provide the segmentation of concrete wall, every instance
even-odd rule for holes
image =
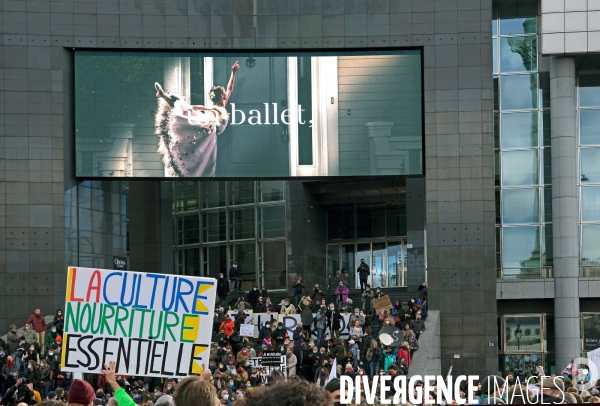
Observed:
[[[555,54],[576,54],[600,51],[600,1],[596,0],[541,0],[541,7],[542,15],[541,21],[542,53],[546,55]]]

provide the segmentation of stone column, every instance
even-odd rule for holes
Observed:
[[[574,358],[580,355],[580,318],[578,285],[579,271],[578,225],[577,170],[576,100],[576,76],[575,59],[571,57],[551,57],[550,67],[552,174],[553,239],[555,292],[554,309],[555,316],[556,364],[557,371],[561,370]]]

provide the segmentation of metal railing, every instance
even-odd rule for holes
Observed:
[[[580,277],[600,277],[600,267],[598,266],[581,266],[580,269]]]
[[[508,280],[536,279],[553,278],[553,269],[550,265],[545,267],[533,268],[502,269],[498,269],[497,274],[497,279]]]

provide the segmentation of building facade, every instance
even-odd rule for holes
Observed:
[[[2,150],[0,221],[0,331],[23,323],[36,306],[48,314],[63,306],[67,266],[111,268],[115,258],[126,258],[130,270],[215,276],[237,260],[247,289],[255,284],[284,293],[298,274],[311,283],[331,286],[341,268],[348,270],[355,284],[357,261],[365,258],[374,270],[371,282],[398,296],[414,295],[422,281],[429,281],[430,307],[441,311],[441,357],[444,371],[452,364],[457,372],[483,375],[544,364],[550,371],[560,371],[569,360],[600,345],[600,196],[598,160],[600,153],[600,65],[598,32],[600,3],[590,0],[172,0],[33,1],[5,0],[0,7],[0,77]],[[82,179],[75,164],[74,95],[74,49],[125,51],[252,50],[270,51],[395,49],[408,48],[422,50],[423,96],[424,176],[330,177],[317,180],[232,179],[178,182],[153,179]]]

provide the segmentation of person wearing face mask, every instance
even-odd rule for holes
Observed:
[[[229,270],[229,280],[234,283],[233,284],[233,290],[236,291],[241,291],[242,280],[240,277],[240,271],[239,271],[237,262],[234,261],[231,268]]]
[[[22,332],[22,337],[24,337],[27,344],[32,345],[39,345],[38,337],[37,333],[33,330],[30,324],[27,324]]]
[[[373,309],[372,305],[373,293],[369,284],[366,284],[365,290],[361,293],[362,301],[362,309],[366,312],[372,311]]]
[[[375,298],[379,298],[383,296],[384,296],[384,294],[379,287],[376,287],[375,290],[375,292],[373,296]]]
[[[326,305],[322,304],[320,307],[315,316],[314,321],[316,332],[316,345],[320,347],[322,342],[323,332],[325,331],[327,319],[326,321]]]
[[[59,334],[57,327],[54,324],[47,333],[45,337],[45,345],[46,353],[44,354],[47,354],[51,346],[54,345],[56,341],[56,338]]]
[[[259,295],[257,304],[254,307],[254,312],[257,313],[265,313],[267,312],[267,308],[265,304],[264,300],[262,296],[260,296]]]
[[[362,317],[358,308],[354,308],[353,314],[350,316],[348,325],[348,329],[350,329],[354,326],[356,321],[358,321],[361,328],[363,327],[365,323],[365,318],[363,313]]]
[[[337,288],[336,288],[334,293],[337,307],[340,309],[345,306],[347,300],[349,295],[349,291],[348,287],[345,286],[343,282],[340,281]]]
[[[363,293],[367,285],[368,280],[370,273],[370,269],[368,265],[366,263],[364,259],[361,259],[360,265],[357,269],[357,273],[359,274],[360,283],[361,287],[361,293]]]
[[[326,315],[327,321],[327,327],[330,329],[332,337],[340,338],[340,330],[342,317],[339,311],[335,307],[335,306],[332,302],[329,306],[329,310]]]
[[[288,347],[286,351],[286,366],[288,374],[288,378],[292,378],[296,376],[297,358],[295,354],[294,353],[292,348]]]
[[[227,302],[227,296],[230,292],[230,287],[228,281],[227,281],[223,272],[219,273],[219,278],[217,282],[217,294],[221,303],[223,303]]]
[[[260,295],[258,290],[258,286],[254,285],[247,295],[246,299],[247,303],[248,301],[254,310],[257,303],[258,303],[258,299]]]
[[[286,298],[282,300],[280,307],[279,313],[288,315],[291,314],[296,314],[296,310],[293,304],[291,304],[289,299],[287,298]]]
[[[412,320],[410,323],[410,327],[413,332],[414,332],[416,340],[418,340],[421,333],[422,334],[425,330],[425,324],[423,320],[421,320],[421,315],[417,313],[416,320]]]
[[[48,354],[45,359],[45,360],[48,364],[48,366],[50,371],[50,375],[49,380],[52,381],[54,380],[54,375],[55,375],[59,368],[59,359],[55,351],[55,349],[56,345],[52,345],[49,350]]]
[[[53,321],[53,325],[56,326],[58,332],[61,336],[63,334],[64,324],[64,315],[62,309],[57,309]]]
[[[284,345],[285,341],[288,336],[287,329],[285,329],[282,322],[278,322],[276,330],[272,333],[272,337],[275,341],[275,344],[278,350]]]
[[[7,347],[5,348],[8,352],[8,354],[14,354],[15,351],[19,344],[19,332],[18,334],[16,325],[12,324],[11,326],[10,324],[9,330],[7,334]]]
[[[233,404],[230,400],[230,394],[228,389],[224,389],[221,391],[221,395],[219,401],[221,405],[229,406],[233,406]]]

